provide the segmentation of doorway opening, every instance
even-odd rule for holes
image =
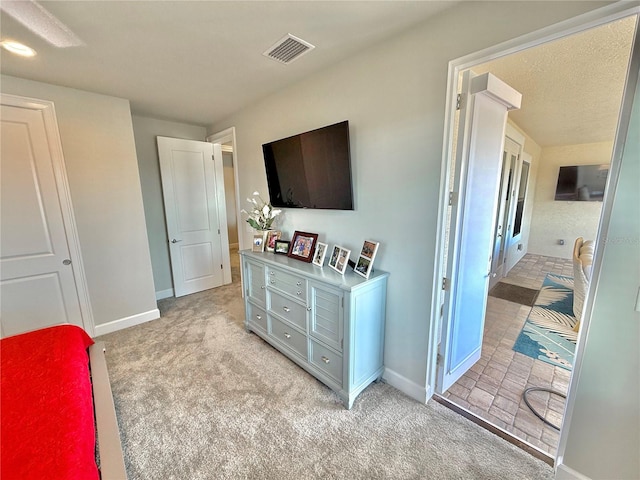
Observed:
[[[636,33],[637,14],[573,31],[571,35],[508,54],[487,62],[468,65],[459,71],[471,70],[477,74],[490,72],[523,94],[522,109],[509,113],[509,125],[523,138],[519,145],[506,131],[501,177],[496,194],[500,199],[495,214],[495,230],[485,293],[501,284],[535,291],[531,305],[491,295],[486,297],[481,356],[450,388],[436,385],[436,391],[466,413],[480,418],[491,426],[552,460],[558,447],[559,431],[565,412],[565,400],[558,395],[531,391],[528,401],[523,395],[526,389],[540,387],[566,394],[570,381],[572,363],[563,358],[548,362],[516,345],[529,340],[530,351],[536,337],[522,333],[536,307],[535,303],[554,281],[573,293],[574,262],[573,247],[578,236],[596,241],[603,201],[557,201],[554,196],[560,166],[610,164],[631,51]],[[580,319],[578,314],[563,336],[575,346],[579,333],[570,334]],[[446,310],[439,326],[441,344],[447,341]],[[463,168],[449,161],[450,172]],[[446,305],[446,290],[437,305]],[[454,190],[452,178],[448,184]]]
[[[223,161],[224,193],[226,204],[227,232],[229,243],[229,254],[231,270],[231,281],[235,284],[241,282],[240,261],[239,253],[241,233],[241,220],[238,191],[238,180],[236,146],[235,127],[232,127],[211,135],[206,138],[208,142],[221,144],[222,149]]]

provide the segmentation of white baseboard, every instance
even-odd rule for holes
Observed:
[[[561,463],[556,465],[556,469],[555,480],[591,480],[590,478],[580,473]]]
[[[417,401],[426,404],[431,395],[430,389],[422,386],[410,380],[385,366],[383,378],[388,384],[396,388]]]
[[[159,300],[172,297],[174,296],[174,290],[172,289],[166,289],[168,290],[159,291],[155,292],[156,298],[156,300]]]
[[[95,326],[95,336],[99,336],[117,331],[126,328],[137,325],[160,318],[160,313],[158,309],[148,311],[138,314]]]

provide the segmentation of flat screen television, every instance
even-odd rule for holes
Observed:
[[[350,156],[349,127],[348,120],[264,144],[263,151],[270,201],[275,208],[296,208],[353,210],[353,199]]]
[[[580,165],[576,166],[560,166],[559,171],[555,195],[555,200],[568,201],[602,201],[603,197],[609,169],[609,165]]]

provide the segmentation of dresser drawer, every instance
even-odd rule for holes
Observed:
[[[277,319],[278,318],[271,317],[271,336],[303,357],[306,362],[307,356],[307,337],[296,330]]]
[[[301,328],[306,332],[307,324],[307,314],[306,307],[290,299],[271,291],[268,292],[269,300],[269,311],[276,314]]]
[[[310,341],[311,355],[311,363],[327,374],[330,377],[340,384],[342,384],[343,372],[343,359],[342,355],[338,354],[316,342],[312,340]]]
[[[268,268],[268,283],[270,287],[276,289],[300,299],[306,302],[307,294],[307,280],[304,278],[278,269]]]
[[[260,329],[266,333],[268,330],[267,315],[265,311],[261,308],[256,306],[251,303],[247,303],[247,311],[248,321],[252,327],[256,327]]]

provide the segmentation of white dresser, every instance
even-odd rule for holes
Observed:
[[[262,338],[337,393],[347,408],[351,408],[357,395],[372,382],[378,380],[384,371],[383,358],[386,300],[386,288],[388,273],[375,270],[368,280],[354,273],[350,267],[343,276],[327,266],[322,268],[281,255],[270,253],[257,253],[246,250],[241,252],[246,314],[245,327]]]

